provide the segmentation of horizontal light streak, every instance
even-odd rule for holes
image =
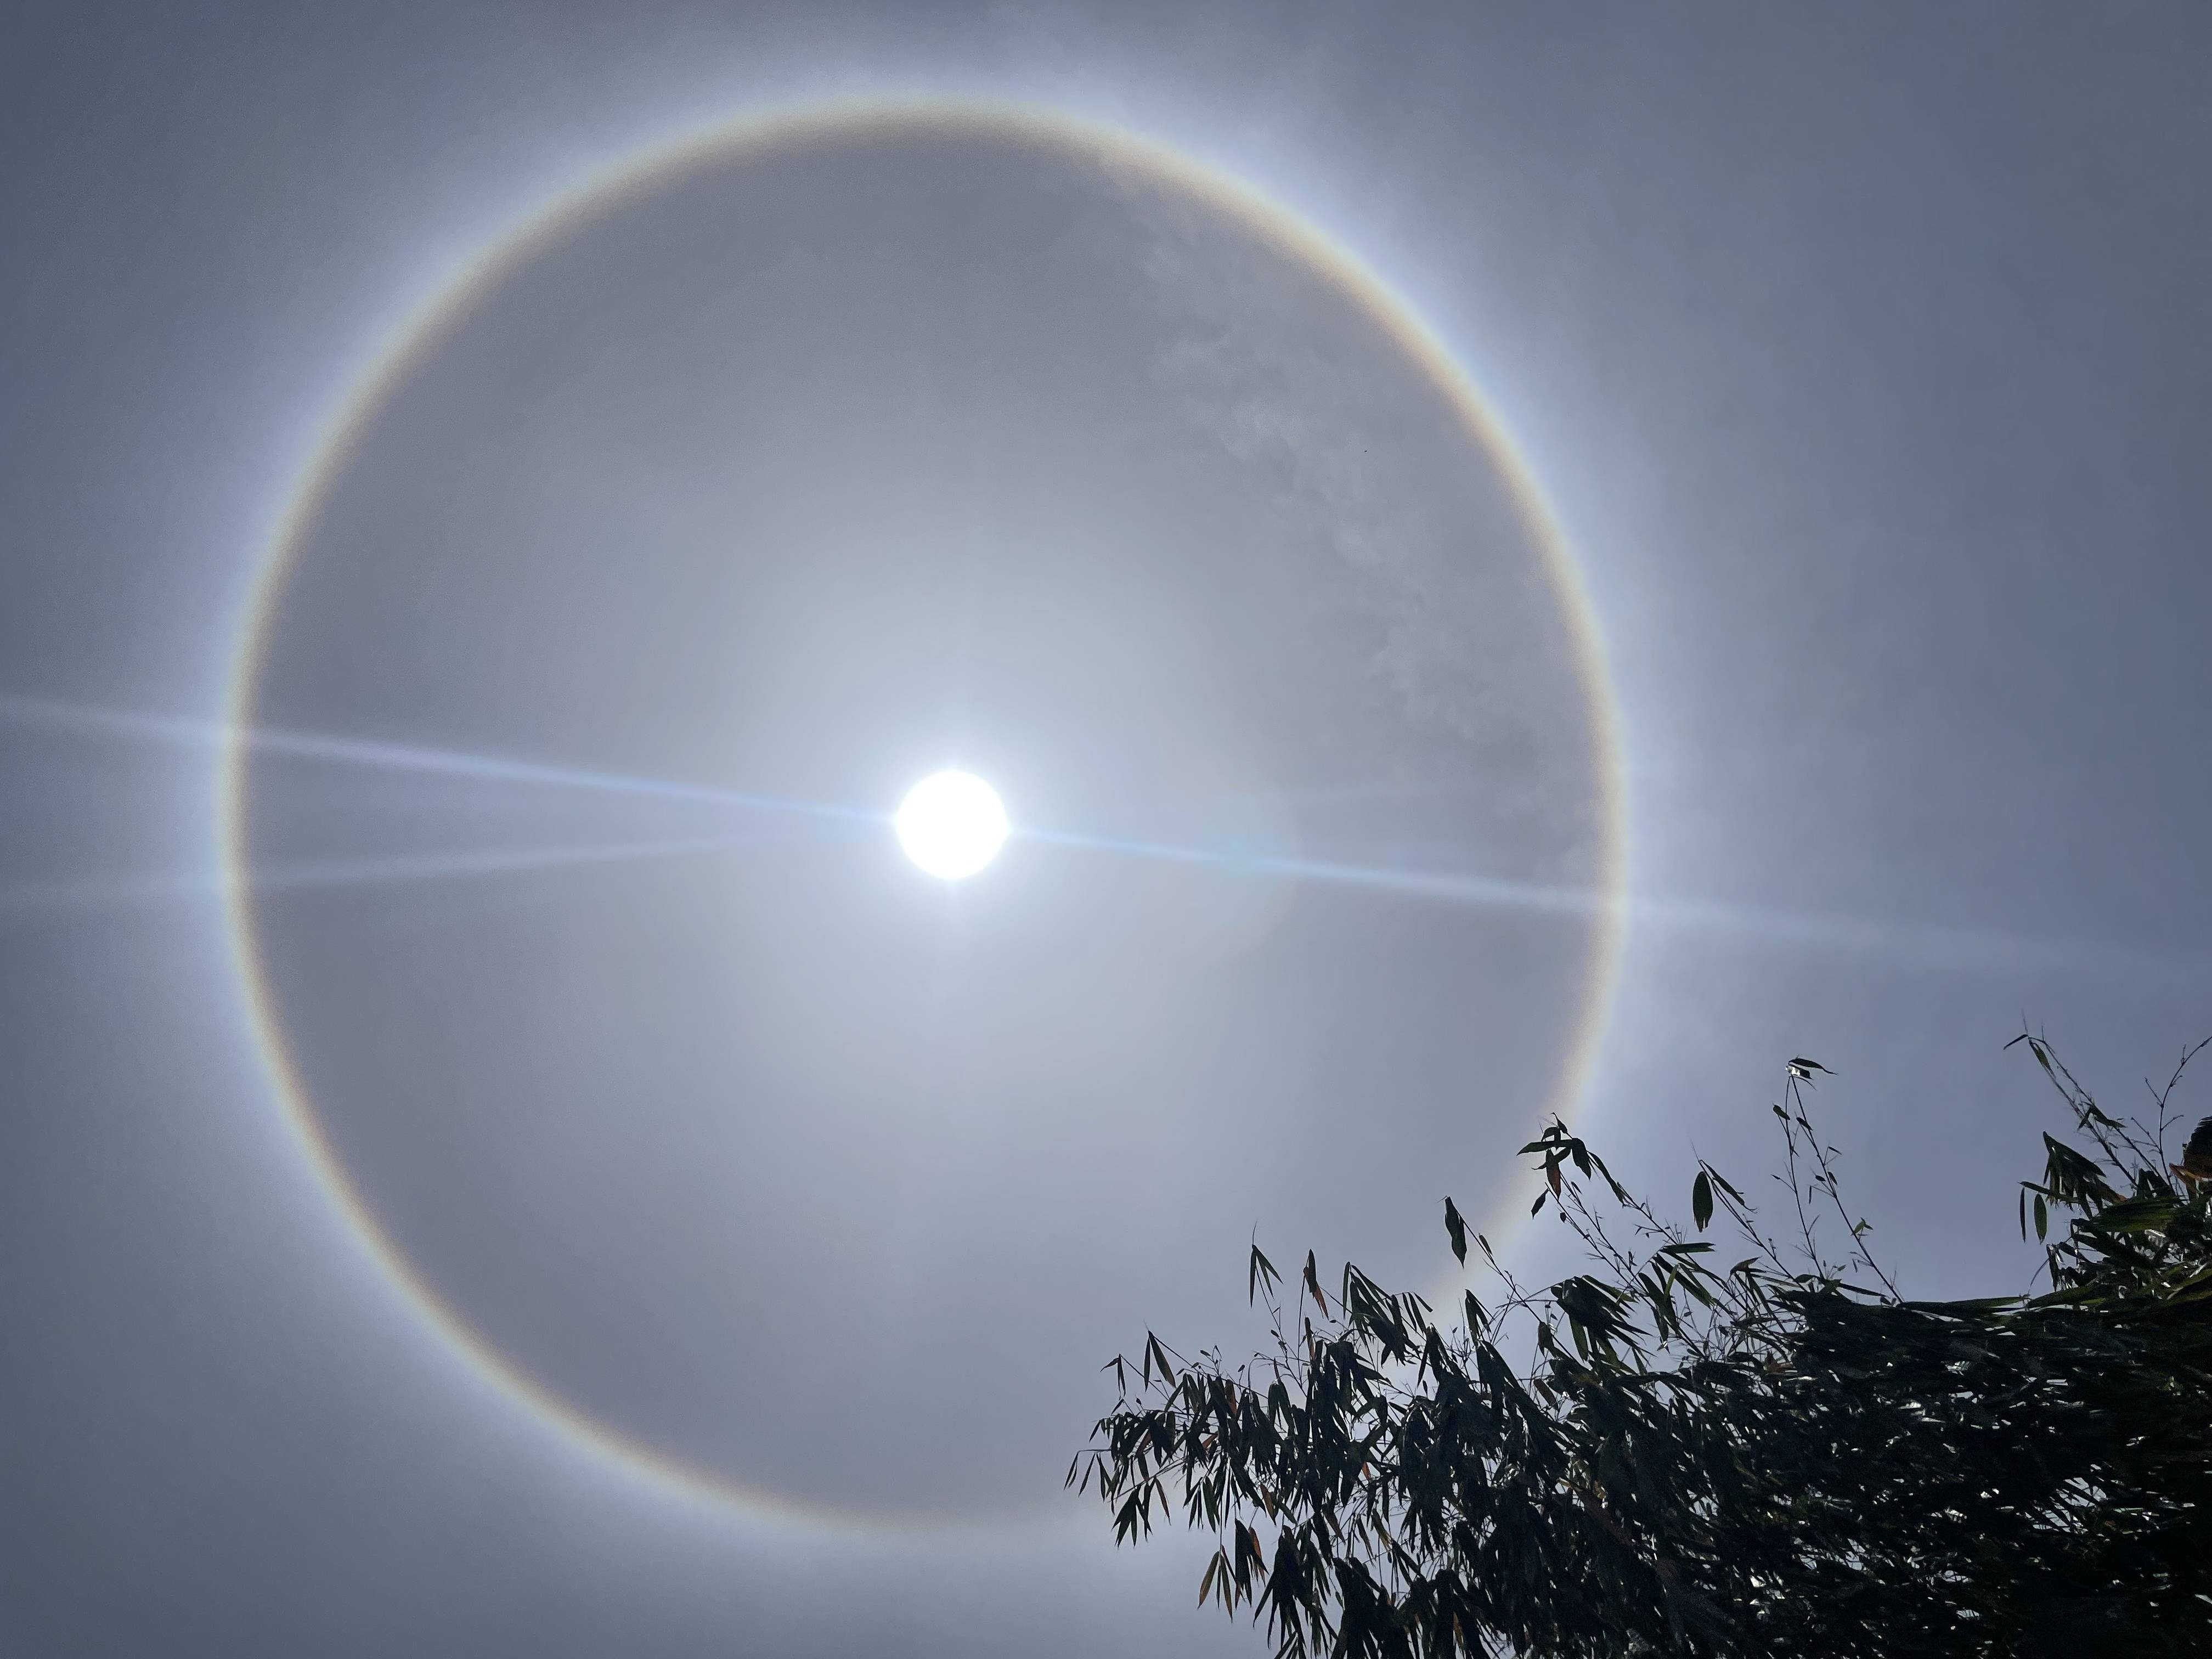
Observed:
[[[799,814],[864,823],[889,822],[887,814],[799,799],[379,740],[319,735],[183,717],[133,713],[0,693],[0,719],[89,732],[190,744],[222,752],[233,744],[255,754],[324,761],[422,774],[537,785],[756,811]]]
[[[1948,927],[1661,896],[1613,897],[1602,890],[1431,869],[1312,859],[1017,825],[1009,838],[1035,845],[1181,864],[1220,872],[1478,908],[1592,918],[1611,914],[1638,931],[1722,936],[1839,954],[1886,956],[1940,969],[2021,969],[2165,978],[2212,973],[2212,952],[2157,950],[1973,927]],[[889,830],[888,811],[410,744],[230,726],[219,722],[0,693],[0,721],[112,737],[218,749],[233,741],[252,751],[340,764],[805,817]],[[737,849],[762,843],[758,834],[706,836],[255,865],[243,877],[254,891],[485,875]],[[227,878],[213,869],[205,872],[70,878],[0,886],[0,910],[203,896],[227,891]]]
[[[1963,969],[2029,969],[2157,977],[2212,975],[2212,952],[2142,948],[1980,927],[1933,926],[1843,915],[1654,896],[1615,897],[1596,889],[1528,883],[1453,872],[1305,859],[1017,827],[1011,837],[1054,846],[1203,866],[1229,873],[1361,890],[1416,899],[1540,914],[1595,917],[1613,913],[1634,929],[1665,934],[1715,935],[1848,955],[1882,955],[1931,968]]]
[[[758,843],[757,836],[729,835],[599,845],[483,849],[471,852],[331,860],[254,866],[242,878],[253,890],[264,893],[377,884],[525,873],[559,868],[732,851]],[[0,885],[0,914],[227,896],[231,879],[215,869],[210,872],[75,877]]]

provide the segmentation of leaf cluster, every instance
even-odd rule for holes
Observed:
[[[1522,1286],[1447,1197],[1444,1231],[1462,1265],[1473,1243],[1496,1290],[1441,1315],[1419,1295],[1389,1292],[1349,1263],[1327,1288],[1310,1252],[1291,1287],[1255,1242],[1247,1294],[1269,1313],[1269,1345],[1233,1369],[1211,1349],[1188,1359],[1149,1334],[1137,1361],[1113,1361],[1119,1396],[1067,1478],[1107,1502],[1118,1540],[1138,1540],[1176,1516],[1216,1537],[1198,1597],[1264,1621],[1281,1656],[1983,1655],[2212,1652],[2212,1187],[2164,1164],[2170,1081],[2150,1126],[2104,1114],[2039,1036],[2026,1038],[2094,1150],[2045,1137],[2045,1178],[2022,1186],[2023,1231],[2032,1199],[2051,1285],[2043,1293],[1941,1303],[1907,1300],[1870,1254],[1806,1102],[1820,1065],[1793,1060],[1779,1101],[1789,1225],[1775,1237],[1743,1192],[1701,1160],[1686,1231],[1634,1194],[1559,1121],[1521,1150],[1542,1180],[1533,1210],[1551,1206],[1581,1239],[1588,1270],[1540,1288]],[[1724,1267],[1707,1231],[1718,1216],[1744,1253]]]

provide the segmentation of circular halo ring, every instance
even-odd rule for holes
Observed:
[[[428,1283],[378,1221],[324,1131],[287,1038],[261,957],[250,885],[246,825],[247,763],[265,634],[306,526],[314,520],[328,487],[386,393],[513,270],[598,213],[690,170],[830,137],[914,129],[979,131],[1128,168],[1199,199],[1322,276],[1384,331],[1455,408],[1471,441],[1498,466],[1565,618],[1589,712],[1601,835],[1595,929],[1578,1018],[1547,1109],[1564,1114],[1580,1097],[1607,1021],[1619,961],[1626,863],[1626,799],[1614,697],[1596,619],[1568,544],[1526,461],[1462,365],[1401,298],[1346,247],[1237,179],[1146,137],[1059,112],[976,99],[842,102],[751,116],[677,137],[597,173],[489,244],[465,270],[399,324],[339,402],[252,577],[227,684],[227,738],[218,762],[218,830],[231,951],[250,1029],[281,1111],[326,1198],[402,1300],[497,1397],[521,1404],[577,1447],[669,1494],[809,1530],[899,1528],[924,1517],[812,1504],[742,1484],[616,1431],[582,1413],[494,1348]]]

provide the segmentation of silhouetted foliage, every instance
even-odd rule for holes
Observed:
[[[2107,1115],[2039,1037],[2022,1035],[2092,1150],[2044,1136],[2045,1176],[2021,1189],[2021,1225],[2045,1243],[2042,1292],[1944,1303],[1906,1299],[1870,1254],[1806,1103],[1819,1064],[1793,1060],[1779,1103],[1789,1220],[1778,1237],[1737,1187],[1700,1160],[1687,1231],[1622,1187],[1593,1151],[1558,1121],[1523,1149],[1542,1175],[1534,1210],[1552,1206],[1586,1246],[1589,1270],[1539,1290],[1521,1285],[1448,1198],[1443,1219],[1455,1255],[1480,1251],[1498,1288],[1487,1303],[1469,1291],[1449,1319],[1346,1264],[1330,1295],[1310,1253],[1287,1301],[1277,1268],[1255,1243],[1247,1292],[1271,1314],[1272,1347],[1232,1370],[1212,1350],[1188,1360],[1150,1334],[1137,1361],[1113,1361],[1121,1395],[1068,1478],[1105,1498],[1120,1541],[1177,1515],[1218,1537],[1198,1596],[1265,1620],[1283,1656],[2007,1656],[2212,1653],[2212,1118],[2198,1127],[2179,1165],[2166,1161],[2178,1066],[2148,1123]],[[1723,1265],[1705,1232],[1717,1212],[1742,1241],[1742,1257]]]

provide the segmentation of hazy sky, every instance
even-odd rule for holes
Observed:
[[[2212,442],[2212,32],[2188,9],[1734,10],[1241,8],[652,6],[17,8],[0,27],[0,1035],[8,1088],[0,1170],[0,1653],[1239,1653],[1260,1638],[1194,1613],[1188,1552],[1115,1553],[1058,1477],[1107,1397],[1096,1365],[1144,1334],[1238,1343],[1246,1238],[1436,1282],[1441,1195],[1510,1214],[1515,1148],[1600,1033],[1574,1119],[1667,1194],[1698,1151],[1752,1174],[1780,1061],[1804,1052],[1838,1070],[1819,1097],[1886,1255],[1916,1293],[2017,1286],[2012,1187],[2053,1115],[2006,1039],[2032,1019],[2118,1103],[2212,1025],[2205,560]],[[1164,173],[982,125],[877,125],[665,173],[539,240],[398,369],[333,461],[267,623],[255,719],[311,742],[262,752],[245,776],[264,986],[326,1144],[411,1289],[314,1172],[254,1038],[217,889],[216,729],[251,591],[303,477],[395,332],[533,214],[679,134],[775,107],[874,96],[1011,99],[1179,150],[1304,221],[1396,292],[1480,386],[1564,530],[1613,688],[1628,872],[1618,979],[1588,907],[1607,866],[1605,700],[1578,660],[1576,601],[1431,366],[1301,250]],[[947,761],[991,776],[1027,836],[954,893],[912,871],[871,814]],[[1154,857],[1146,846],[1366,872],[1365,884]],[[563,778],[422,765],[423,749],[561,769]],[[699,1477],[652,1477],[599,1429]]]

